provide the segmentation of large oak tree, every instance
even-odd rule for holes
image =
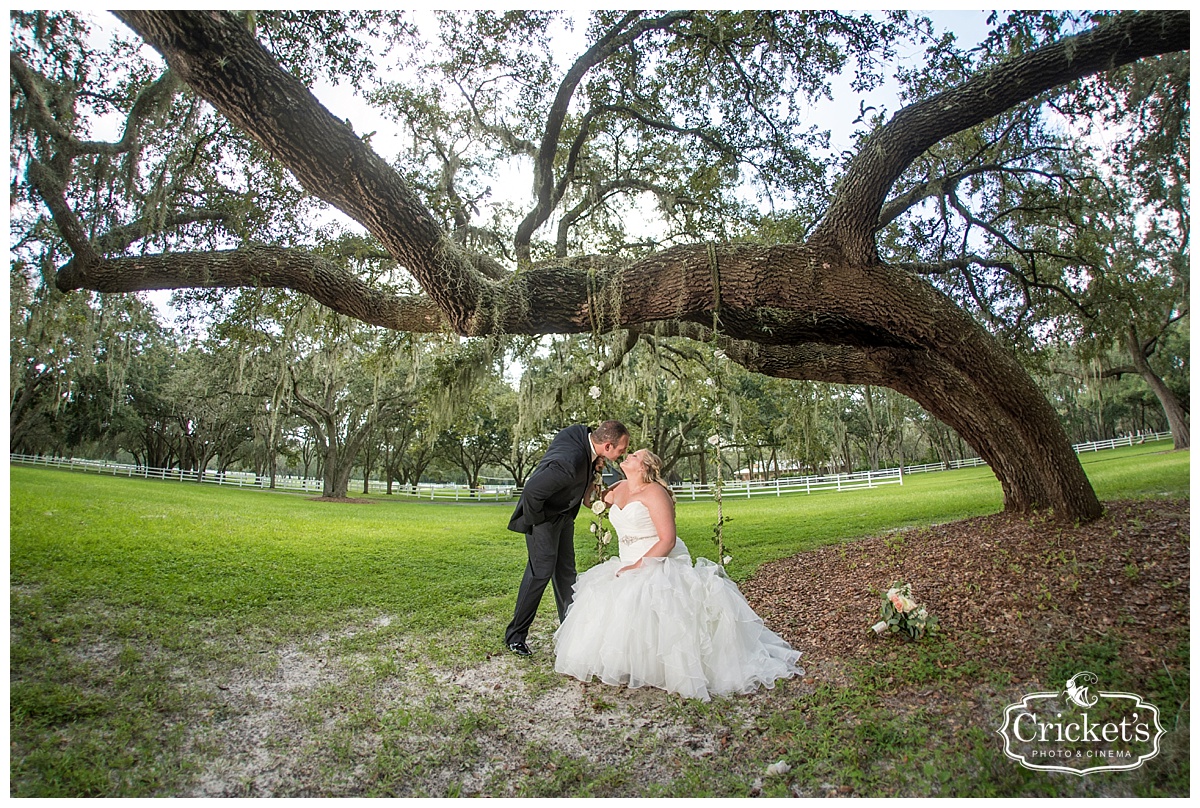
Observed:
[[[309,295],[337,311],[386,328],[413,331],[448,329],[466,336],[654,330],[721,342],[727,357],[753,370],[776,377],[890,387],[912,398],[958,432],[990,464],[1003,487],[1006,510],[1021,512],[1050,507],[1063,520],[1095,519],[1102,510],[1052,408],[1010,351],[964,311],[919,275],[880,260],[876,234],[896,213],[892,187],[910,164],[938,142],[1072,81],[1145,58],[1189,48],[1189,13],[1172,11],[1117,14],[1088,32],[1055,40],[968,77],[958,85],[908,105],[862,141],[830,195],[818,223],[797,243],[765,245],[708,242],[677,246],[630,261],[585,255],[532,263],[529,238],[562,200],[569,177],[554,170],[574,157],[563,128],[569,104],[583,77],[640,36],[697,36],[691,12],[617,14],[561,80],[537,152],[537,207],[517,232],[515,270],[467,249],[440,223],[410,184],[270,55],[243,21],[227,13],[128,11],[116,15],[167,60],[169,81],[181,80],[289,170],[305,189],[359,221],[420,285],[423,295],[399,295],[380,288],[309,251],[247,244],[236,250],[132,255],[97,243],[81,228],[51,167],[34,162],[29,173],[74,255],[58,272],[57,287],[112,292],[195,287],[283,287]],[[55,117],[18,60],[12,70],[36,113],[49,123]],[[909,192],[906,205],[922,198]]]

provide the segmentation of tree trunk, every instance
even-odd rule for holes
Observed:
[[[323,498],[346,498],[353,465],[353,459],[347,460],[345,455],[337,445],[336,440],[332,439],[326,449],[323,479]]]
[[[382,466],[385,474],[386,490],[387,495],[392,495],[394,483],[398,476],[398,470],[395,459],[391,455],[390,450],[383,460]]]
[[[311,436],[306,433],[301,440],[299,461],[300,460],[302,467],[302,477],[306,479],[310,478],[310,468],[314,459],[315,443]]]
[[[791,348],[767,350],[757,346],[749,349],[754,355],[742,355],[748,366],[776,376],[793,371],[797,377],[842,384],[861,384],[866,377],[910,397],[957,432],[989,464],[1002,485],[1006,510],[1025,513],[1053,507],[1058,518],[1072,519],[1094,519],[1103,511],[1055,414],[1041,393],[1029,397],[1026,422],[1001,406],[996,397],[978,389],[971,380],[931,354],[898,349],[844,350]],[[1022,371],[1005,383],[1015,388],[1028,376]],[[1042,433],[1049,437],[1040,448],[1034,443]],[[738,348],[730,347],[731,359]]]
[[[24,439],[33,420],[32,416],[35,411],[32,405],[37,399],[39,391],[55,379],[49,369],[39,372],[27,367],[19,392],[10,396],[10,451],[15,451]]]
[[[1190,430],[1187,416],[1179,399],[1150,365],[1134,327],[1127,328],[1126,345],[1135,367],[1162,405],[1170,429],[1172,433],[1175,450],[1188,449],[1190,445]]]

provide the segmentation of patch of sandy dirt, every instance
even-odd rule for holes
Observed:
[[[678,713],[679,697],[648,688],[630,690],[560,678],[548,680],[530,672],[550,664],[543,650],[531,661],[500,652],[465,668],[431,664],[393,638],[384,640],[374,657],[399,661],[399,668],[381,681],[362,676],[354,655],[340,656],[332,650],[341,637],[331,637],[278,651],[261,666],[240,670],[215,685],[221,705],[208,725],[196,728],[191,746],[204,767],[188,797],[362,796],[381,773],[333,763],[326,747],[347,746],[342,755],[370,762],[381,755],[381,744],[388,744],[387,756],[412,771],[409,781],[399,785],[401,796],[516,795],[517,785],[536,768],[554,771],[553,753],[607,767],[645,757],[645,783],[662,777],[654,764],[655,750],[669,749],[692,758],[710,757],[728,741],[728,736],[769,708],[765,692],[742,698],[720,724],[698,725]],[[381,733],[379,723],[352,714],[364,707],[379,721],[390,715],[414,716],[405,733]],[[436,750],[466,740],[471,746],[470,756],[439,755]],[[486,717],[463,738],[452,737],[456,724],[465,726]],[[534,633],[530,640],[542,649],[550,647],[549,637]],[[422,723],[422,714],[437,715],[437,727]],[[323,774],[341,768],[340,780]]]

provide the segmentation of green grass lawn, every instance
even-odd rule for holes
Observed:
[[[112,477],[12,466],[10,474],[11,795],[18,796],[160,796],[184,793],[207,759],[195,727],[224,709],[210,682],[295,646],[339,638],[336,651],[366,662],[366,683],[345,698],[364,705],[364,689],[395,681],[405,664],[460,670],[497,651],[525,561],[524,541],[506,529],[508,505],[422,503],[377,497],[371,505],[319,502],[299,495]],[[725,500],[726,542],[734,558],[729,573],[741,580],[766,561],[893,528],[949,521],[1000,510],[999,485],[987,468],[911,475],[898,484],[867,491]],[[1189,456],[1159,444],[1085,455],[1083,463],[1101,499],[1188,496]],[[711,540],[715,504],[680,502],[678,528],[695,555],[715,556]],[[552,692],[561,684],[546,664],[525,671],[525,686]],[[596,560],[583,518],[576,534],[580,570]],[[538,624],[550,630],[552,599],[547,595]],[[376,793],[398,793],[381,772]],[[553,794],[590,793],[568,783]],[[710,713],[708,706],[694,705],[693,722]],[[460,742],[469,745],[472,729],[462,724]],[[376,628],[346,635],[346,626]],[[437,725],[437,709],[423,719]],[[335,775],[313,774],[316,783]]]
[[[816,547],[898,528],[947,522],[998,512],[1004,501],[999,483],[987,466],[950,471],[907,475],[902,485],[888,484],[874,489],[786,496],[726,497],[722,503],[727,522],[725,537],[734,557],[729,569],[734,578],[744,578],[762,563]],[[1190,452],[1171,452],[1169,441],[1082,455],[1083,465],[1100,500],[1188,495]],[[678,508],[679,531],[695,555],[711,554],[713,546],[711,538],[716,512],[713,502],[681,502]]]

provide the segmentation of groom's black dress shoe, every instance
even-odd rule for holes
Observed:
[[[531,656],[532,652],[524,642],[519,641],[517,642],[512,642],[507,644],[507,648],[512,652],[520,656]]]

